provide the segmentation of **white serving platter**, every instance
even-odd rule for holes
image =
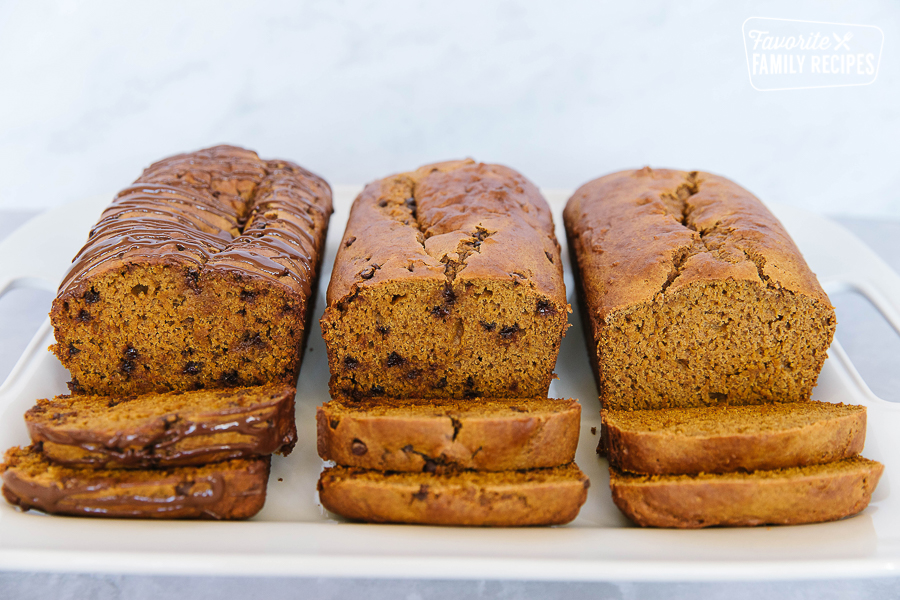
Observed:
[[[258,516],[247,522],[145,521],[55,517],[19,511],[0,500],[0,569],[204,575],[288,575],[330,577],[448,578],[554,580],[744,580],[890,576],[900,574],[900,498],[891,494],[893,482],[900,480],[900,406],[877,398],[867,387],[837,341],[833,344],[814,395],[819,400],[867,405],[869,422],[865,456],[884,462],[887,467],[869,508],[858,516],[833,523],[799,526],[687,531],[642,529],[632,526],[611,503],[605,461],[596,456],[599,406],[580,328],[571,272],[566,268],[566,283],[572,308],[571,327],[563,343],[550,396],[580,398],[583,408],[582,432],[576,460],[592,481],[587,502],[576,520],[568,526],[549,528],[489,529],[352,524],[330,515],[318,504],[315,485],[323,464],[315,453],[315,407],[327,400],[327,361],[318,326],[312,330],[298,386],[297,407],[299,442],[290,457],[274,457],[266,506]],[[823,217],[786,206],[770,206],[791,233],[828,292],[851,288],[867,296],[900,332],[900,278],[865,245],[841,227]],[[0,244],[0,293],[21,285],[53,290],[111,195],[61,206],[30,221]],[[39,398],[65,393],[68,374],[47,350],[53,334],[45,321],[0,390],[0,450],[29,442],[21,415]],[[335,252],[357,187],[336,187],[335,204],[316,308],[320,316]],[[564,241],[560,215],[569,192],[547,191],[557,224],[557,236]]]

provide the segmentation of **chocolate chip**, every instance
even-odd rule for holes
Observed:
[[[240,300],[244,302],[249,302],[254,300],[256,296],[256,293],[251,291],[246,290],[242,290],[240,294]]]
[[[238,374],[236,370],[228,370],[230,371],[223,372],[221,376],[221,381],[227,386],[233,387],[239,384],[240,380]]]
[[[381,325],[380,325],[376,327],[376,330],[383,335],[387,335],[389,333],[390,329],[389,327]]]
[[[199,291],[199,280],[200,274],[199,270],[195,269],[187,269],[185,273],[186,281],[188,286],[195,291]]]
[[[547,251],[545,251],[545,255],[551,264],[555,263],[554,262],[553,256]]]
[[[430,459],[426,459],[423,468],[423,472],[430,473],[435,473],[437,470],[437,464],[434,460]]]
[[[130,360],[123,359],[120,363],[119,370],[127,375],[131,374],[135,368],[135,363]]]
[[[176,244],[176,247],[177,251],[184,251],[185,249],[185,247],[184,246],[180,244]]]
[[[189,375],[195,375],[199,374],[202,368],[203,364],[199,362],[190,361],[186,364],[182,372]]]
[[[454,291],[450,288],[445,288],[442,293],[442,295],[446,304],[451,305],[456,301],[457,297]]]
[[[124,358],[131,361],[139,359],[139,352],[132,346],[129,344],[123,354]]]
[[[94,304],[100,300],[100,296],[98,292],[97,292],[92,288],[83,295],[84,303],[90,304]]]
[[[442,389],[446,387],[448,383],[447,379],[446,377],[442,377],[439,381],[432,386],[435,389]]]
[[[370,396],[377,396],[384,395],[385,391],[384,387],[377,384],[373,384],[370,390]]]
[[[424,484],[420,486],[418,491],[412,494],[413,499],[420,501],[426,500],[428,495],[429,486]]]
[[[355,236],[351,236],[353,237],[348,238],[346,242],[345,243],[345,247],[349,247],[355,242],[357,238]]]
[[[421,370],[417,369],[413,369],[409,371],[408,371],[405,376],[407,380],[414,380],[418,379],[421,375]]]
[[[91,316],[89,312],[87,310],[83,309],[78,313],[77,320],[83,322],[87,322],[91,320]]]
[[[359,276],[363,279],[367,280],[372,278],[375,274],[376,268],[373,266],[368,266],[359,273]]]
[[[415,199],[412,197],[405,199],[405,204],[410,211],[413,218],[417,218],[417,207]]]
[[[353,439],[351,446],[351,451],[353,455],[357,456],[361,456],[367,454],[367,447],[365,443],[358,439]]]
[[[395,352],[391,352],[387,359],[387,366],[390,367],[402,365],[406,361],[400,355]]]
[[[175,488],[176,493],[181,496],[191,496],[191,490],[193,486],[193,482],[184,482],[176,485]]]
[[[84,393],[84,389],[82,385],[77,381],[78,380],[74,378],[66,384],[68,388],[72,394],[79,394]]]
[[[68,354],[70,357],[80,353],[81,350],[76,347],[73,343],[69,343],[68,348]]]
[[[591,427],[590,430],[592,435],[596,435],[597,431],[597,428],[595,427]]]
[[[340,421],[337,419],[331,419],[329,423],[329,424],[332,429],[336,429],[339,425]]]
[[[486,323],[488,322],[482,321],[480,323],[483,328],[487,331],[489,332],[493,332],[497,326],[496,322]]]
[[[439,317],[445,317],[449,315],[449,309],[444,306],[437,306],[432,308],[430,312],[431,312],[432,316]]]
[[[536,313],[542,316],[544,316],[556,313],[556,308],[548,301],[543,299],[538,301],[536,308]]]
[[[354,358],[350,356],[346,356],[344,360],[344,364],[347,369],[355,369],[358,365],[358,361]]]
[[[109,408],[113,408],[119,404],[120,404],[120,400],[112,399],[108,401],[107,406]]]
[[[512,326],[505,327],[500,330],[500,336],[504,339],[510,339],[520,330],[517,323]]]
[[[388,202],[386,200],[382,199],[383,200],[379,201],[378,206],[383,208],[387,206]]]

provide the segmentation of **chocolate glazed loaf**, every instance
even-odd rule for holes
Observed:
[[[567,325],[567,306],[559,251],[549,207],[534,185],[510,168],[466,160],[431,165],[369,184],[354,202],[327,293],[327,306],[321,324],[328,351],[331,395],[355,398],[383,395],[393,397],[546,397],[560,343]]]
[[[285,160],[261,160],[254,152],[230,146],[221,146],[169,158],[150,166],[134,184],[120,192],[98,221],[62,283],[50,314],[57,342],[52,349],[72,375],[72,392],[107,395],[260,384],[270,381],[294,382],[299,368],[331,208],[331,190],[321,178]]]
[[[834,333],[836,321],[831,303],[784,228],[757,198],[731,181],[708,173],[647,169],[606,175],[579,188],[567,204],[564,218],[579,290],[585,333],[601,399],[605,409],[641,409],[809,400]]]

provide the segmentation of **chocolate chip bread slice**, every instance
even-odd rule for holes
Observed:
[[[446,468],[495,471],[552,467],[572,462],[579,438],[580,406],[576,400],[478,398],[458,400],[391,399],[363,402],[335,399],[319,407],[317,413],[319,457],[341,465],[389,471],[441,471]]]
[[[567,321],[568,307],[559,250],[549,206],[531,182],[510,168],[465,160],[430,165],[369,184],[355,201],[335,261],[321,325],[328,352],[331,395],[357,399],[374,396],[436,398],[546,396]]]
[[[331,190],[325,181],[290,161],[261,159],[255,152],[231,146],[220,146],[168,158],[149,167],[132,185],[122,190],[102,214],[62,282],[49,314],[57,343],[50,348],[72,375],[70,386],[72,393],[114,395],[261,384],[272,381],[294,383],[300,366],[331,209]]]
[[[750,471],[775,469],[830,462],[854,456],[862,452],[866,434],[866,408],[861,406],[808,401],[794,403],[744,406],[687,408],[629,411],[617,410],[601,410],[601,438],[610,466],[622,471],[649,474],[671,474],[720,473],[739,470]]]
[[[101,468],[141,468],[196,465],[236,458],[266,455],[275,452],[289,454],[297,438],[294,414],[295,387],[283,384],[270,384],[266,386],[115,397],[97,396],[60,396],[50,400],[41,400],[25,414],[25,421],[33,441],[40,442],[45,455],[54,462],[65,465]]]
[[[574,519],[587,498],[588,479],[573,462],[567,465],[552,468],[501,472],[463,471],[442,473],[390,473],[339,466],[327,468],[321,474],[318,485],[320,501],[325,508],[346,518],[358,521],[470,526],[520,526],[565,524]]]
[[[269,457],[233,460],[199,467],[184,467],[160,470],[86,469],[53,465],[35,446],[25,448],[14,447],[7,452],[2,466],[3,494],[7,501],[25,510],[33,509],[52,514],[105,517],[150,518],[246,519],[256,514],[264,506],[270,461]]]
[[[751,526],[767,524],[798,524],[830,521],[856,514],[866,508],[883,471],[883,465],[859,456],[829,463],[776,470],[714,474],[682,475],[633,475],[610,469],[610,484],[614,502],[625,515],[640,526],[678,528],[698,528],[714,526]]]
[[[757,198],[733,182],[714,174],[649,168],[611,174],[581,186],[567,203],[564,217],[582,308],[582,317],[601,402],[605,408],[623,410],[799,401],[809,399],[834,334],[836,319],[829,299],[783,226]]]

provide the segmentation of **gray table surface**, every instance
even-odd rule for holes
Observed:
[[[822,599],[900,598],[900,578],[809,581],[689,583],[594,582],[548,582],[469,580],[409,580],[290,578],[152,576],[26,572],[0,572],[0,599],[35,598],[156,599],[170,597],[189,597],[193,600],[243,598],[367,598],[441,599],[446,598],[562,598],[576,600],[583,598],[636,599],[728,598],[737,600],[765,598]],[[831,296],[838,315],[837,337],[872,390],[886,400],[900,401],[900,338],[865,298],[851,292]],[[52,295],[48,292],[26,289],[12,291],[0,298],[0,380],[4,379],[45,317]],[[867,219],[834,216],[836,220],[873,248],[896,272],[900,273],[900,221]],[[0,211],[0,240],[37,213]]]

